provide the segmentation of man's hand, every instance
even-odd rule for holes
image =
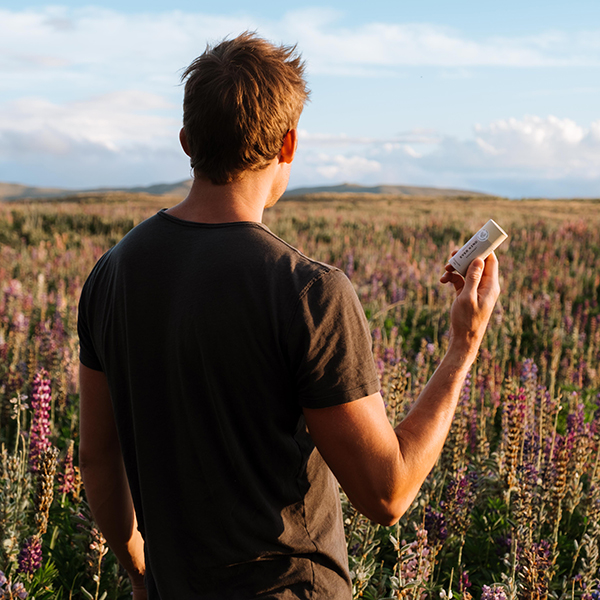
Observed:
[[[441,283],[453,283],[457,294],[451,310],[451,320],[452,328],[450,345],[460,353],[474,359],[480,345],[495,304],[500,292],[498,277],[498,260],[493,252],[484,262],[481,258],[475,259],[468,268],[465,278],[453,271],[452,265],[446,265],[446,271],[440,279]]]

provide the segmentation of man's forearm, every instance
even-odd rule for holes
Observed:
[[[406,494],[404,502],[409,505],[417,494],[420,487],[438,459],[449,431],[465,378],[473,362],[475,355],[461,352],[451,346],[440,364],[406,417],[396,426],[395,430],[400,449],[400,461],[401,479],[413,482],[412,489]]]
[[[81,437],[79,455],[80,466],[86,493],[93,516],[105,538],[121,564],[128,572],[133,584],[143,587],[144,561],[143,540],[138,530],[135,512],[127,479],[111,402],[107,379],[103,373],[80,364],[80,431]]]
[[[390,526],[409,508],[423,482],[438,458],[448,433],[464,381],[474,359],[476,349],[470,352],[460,352],[455,345],[451,347],[405,419],[394,430],[390,425],[381,395],[377,393],[357,401],[322,409],[303,409],[311,435],[322,455],[336,476],[349,498],[358,510],[376,522]]]
[[[136,579],[142,582],[144,571],[144,543],[140,533],[137,528],[137,521],[122,459],[120,454],[108,457],[104,456],[100,462],[81,462],[82,473],[86,494],[94,519],[120,563],[127,571],[132,580]]]

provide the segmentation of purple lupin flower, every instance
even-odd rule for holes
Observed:
[[[453,533],[459,536],[464,535],[470,526],[472,513],[476,500],[478,484],[478,475],[476,471],[466,472],[466,467],[459,470],[449,482],[446,489],[444,499],[440,504],[448,525]]]
[[[33,387],[31,407],[33,411],[33,415],[30,436],[29,462],[31,471],[37,472],[39,468],[39,460],[42,453],[50,447],[49,435],[50,435],[49,417],[51,396],[50,381],[48,373],[45,369],[41,369],[36,375],[33,382]]]
[[[463,386],[461,390],[459,402],[465,404],[469,403],[471,396],[471,373],[469,372],[466,376]]]
[[[388,346],[384,350],[383,358],[384,362],[388,363],[391,365],[395,365],[397,362],[395,350],[394,348]]]
[[[21,582],[17,582],[13,584],[11,589],[12,595],[20,600],[24,600],[28,597],[28,593],[25,588],[24,584]]]
[[[538,368],[533,359],[525,359],[522,366],[521,373],[521,379],[524,384],[530,382],[535,383],[537,382]]]
[[[443,513],[435,510],[428,505],[425,510],[424,526],[427,532],[430,545],[435,548],[442,546],[448,536],[448,531],[445,517]]]
[[[26,540],[18,556],[18,572],[32,574],[40,568],[42,560],[42,542],[40,536],[32,536]]]
[[[483,584],[482,589],[481,600],[507,600],[507,596],[505,591],[502,587],[498,586],[494,586],[490,587]]]
[[[472,585],[471,580],[470,582],[468,571],[464,570],[459,580],[459,591],[462,593],[466,592]]]

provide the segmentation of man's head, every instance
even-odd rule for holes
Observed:
[[[251,33],[245,33],[234,39],[226,40],[215,46],[210,47],[187,68],[182,77],[185,87],[183,124],[192,166],[196,177],[209,179],[213,184],[225,184],[235,180],[246,170],[259,170],[266,167],[278,154],[288,131],[296,127],[309,93],[304,78],[304,65],[293,47],[276,46]]]

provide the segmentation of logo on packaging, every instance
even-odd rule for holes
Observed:
[[[477,237],[478,240],[483,242],[489,239],[489,232],[485,229],[483,229],[478,232]]]

